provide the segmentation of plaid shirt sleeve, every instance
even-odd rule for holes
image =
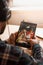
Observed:
[[[24,52],[23,50],[20,50],[22,49],[17,46],[10,45],[5,43],[5,42],[0,40],[0,65],[33,65],[34,61],[33,61],[32,57],[25,53]],[[38,45],[38,47],[39,47],[39,46]]]
[[[0,41],[0,65],[17,65],[21,56],[22,56],[23,50],[22,51],[19,47],[7,44],[3,41]]]

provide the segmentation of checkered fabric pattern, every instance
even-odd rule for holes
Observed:
[[[0,41],[0,65],[17,65],[21,56],[22,56],[23,52],[23,49],[22,51],[19,47],[15,46],[12,46],[8,44],[4,44],[6,43],[4,41]]]
[[[0,40],[0,65],[34,65],[34,62],[32,57],[25,53],[24,52],[23,50],[20,50],[22,49],[17,46],[10,45],[6,43],[5,42]]]

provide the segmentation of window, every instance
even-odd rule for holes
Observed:
[[[11,3],[12,7],[19,9],[43,9],[43,0],[11,0],[10,5]]]
[[[25,6],[23,7],[28,6],[42,6],[43,4],[43,0],[13,0],[13,6],[20,6],[18,7],[22,6],[20,7]]]

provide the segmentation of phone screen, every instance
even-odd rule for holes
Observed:
[[[32,23],[28,23],[23,21],[23,23],[22,21],[19,29],[18,34],[16,41],[16,45],[20,46],[27,47],[27,48],[31,46],[28,42],[27,44],[27,40],[29,39],[33,39],[34,37],[37,24]]]

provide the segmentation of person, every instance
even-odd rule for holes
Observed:
[[[8,42],[2,41],[0,38],[0,65],[33,65],[34,63],[33,59],[32,58],[32,57],[27,54],[22,50],[21,51],[21,47],[20,49],[18,46],[16,46],[9,44],[9,40]],[[10,19],[11,15],[11,11],[9,10],[6,2],[8,1],[6,0],[0,0],[0,34],[2,34],[3,33],[6,26],[7,21]],[[12,42],[13,44],[13,39]],[[11,38],[11,37],[10,36],[10,38]],[[15,41],[14,40],[14,42],[15,42]],[[39,53],[40,53],[40,52],[39,51]]]

